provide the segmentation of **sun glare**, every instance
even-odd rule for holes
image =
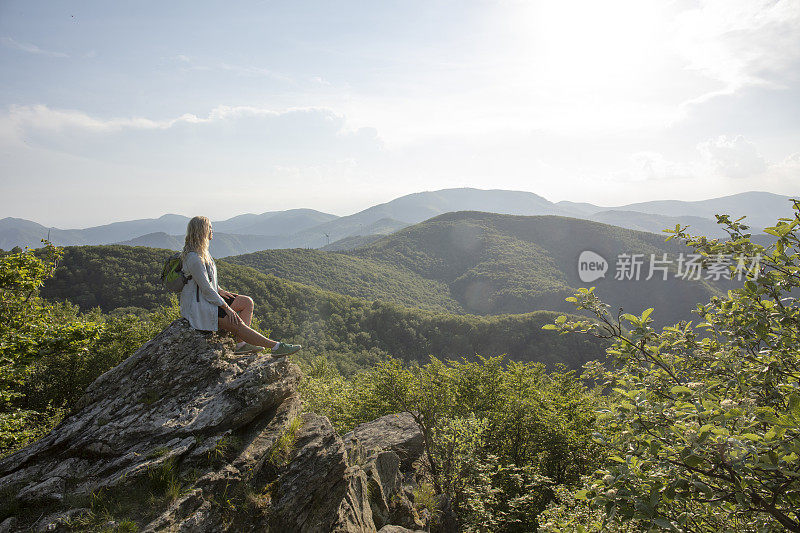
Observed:
[[[533,4],[527,9],[530,31],[528,43],[532,72],[539,84],[565,91],[597,94],[609,91],[628,91],[652,82],[653,65],[661,59],[662,8],[654,2],[644,0],[627,0],[609,2],[587,1],[573,2],[545,2]]]

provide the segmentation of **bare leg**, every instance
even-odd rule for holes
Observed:
[[[254,307],[253,301],[250,297],[242,295],[238,295],[229,306],[241,317],[241,319],[247,326],[251,325]],[[238,333],[235,341],[240,342],[244,340]]]
[[[253,300],[249,296],[238,295],[231,304],[231,308],[236,312],[249,327],[252,321],[254,306]]]
[[[235,334],[237,339],[240,339],[253,345],[260,346],[267,348],[273,348],[277,343],[277,342],[267,338],[252,329],[247,325],[242,322],[241,324],[235,325],[231,322],[230,318],[226,316],[227,317],[218,319],[219,327],[227,331]]]

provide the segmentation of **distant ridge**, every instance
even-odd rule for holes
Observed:
[[[350,215],[341,217],[311,209],[297,209],[240,215],[214,223],[216,243],[212,243],[216,258],[275,248],[321,248],[342,240],[341,246],[348,247],[357,243],[356,237],[391,234],[403,227],[449,212],[476,211],[515,215],[558,215],[599,221],[627,228],[660,234],[664,228],[690,224],[692,232],[713,237],[724,236],[713,215],[725,213],[737,218],[745,214],[754,234],[760,233],[764,227],[774,224],[778,217],[791,215],[790,197],[766,192],[755,191],[698,201],[663,200],[637,203],[614,207],[604,207],[584,202],[561,201],[554,203],[532,192],[491,189],[458,188],[409,194]],[[168,214],[158,218],[118,222],[89,228],[65,230],[45,227],[35,222],[11,217],[0,220],[0,249],[10,249],[16,246],[39,247],[41,240],[49,235],[52,242],[58,245],[110,244],[117,243],[162,247],[173,241],[160,234],[182,239],[188,218],[182,215]]]
[[[495,212],[503,214],[538,215],[548,214],[568,216],[572,214],[540,196],[530,192],[501,190],[497,189],[487,190],[468,188],[459,188],[422,192],[406,195],[385,203],[376,205],[354,214],[342,217],[294,236],[292,246],[308,246],[319,233],[328,233],[331,242],[353,235],[361,234],[364,227],[386,218],[413,224],[447,212],[474,210]],[[314,248],[322,246],[311,244]]]
[[[774,225],[779,216],[791,216],[791,197],[762,191],[750,191],[721,197],[695,201],[661,200],[635,203],[612,207],[602,207],[587,203],[578,203],[566,201],[557,202],[556,205],[572,212],[574,216],[599,220],[613,216],[604,213],[623,211],[665,216],[674,218],[689,217],[705,218],[716,226],[715,214],[728,214],[735,218],[747,215],[746,223],[757,233],[761,233],[764,227]],[[694,223],[699,224],[695,218]]]

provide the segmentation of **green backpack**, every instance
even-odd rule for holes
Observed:
[[[182,271],[182,256],[181,252],[178,252],[168,257],[164,264],[160,278],[165,289],[171,292],[180,293],[188,281],[192,276],[185,276]]]

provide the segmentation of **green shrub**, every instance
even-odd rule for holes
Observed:
[[[600,323],[559,319],[551,328],[564,332],[579,331],[607,337],[615,342],[608,351],[617,365],[601,373],[611,397],[600,412],[600,424],[608,429],[597,436],[610,451],[609,462],[578,496],[589,499],[611,517],[641,521],[644,527],[691,531],[800,531],[800,307],[796,298],[800,290],[800,202],[794,201],[795,217],[780,220],[776,226],[765,230],[779,239],[767,249],[752,242],[746,226],[723,215],[717,215],[731,237],[726,242],[691,236],[678,226],[673,233],[695,248],[707,264],[712,258],[733,256],[731,271],[744,264],[748,276],[742,287],[697,306],[698,324],[682,322],[658,332],[652,327],[651,308],[639,315],[623,314],[614,318],[592,289],[583,289],[570,300],[580,309],[590,310]]]

